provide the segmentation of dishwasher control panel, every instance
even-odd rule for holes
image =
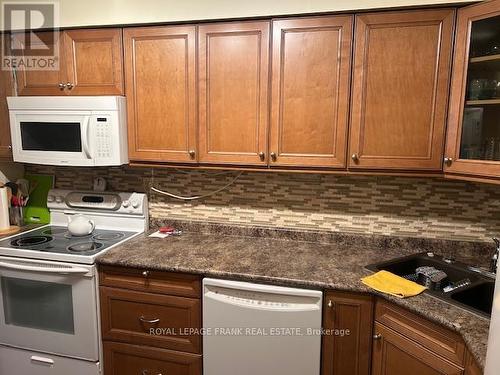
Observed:
[[[315,297],[298,295],[284,294],[269,292],[254,291],[243,289],[235,289],[222,286],[209,285],[205,285],[205,296],[230,304],[258,309],[275,310],[299,311],[308,310],[316,310],[321,308],[321,296]]]
[[[228,289],[223,292],[223,294],[218,292],[220,291],[216,289],[215,293],[225,297],[226,299],[231,301],[240,302],[246,304],[275,307],[289,307],[295,305],[288,302],[282,302],[278,300],[280,296],[274,295],[270,295],[266,293],[261,293],[244,291]],[[269,298],[273,296],[275,298]]]

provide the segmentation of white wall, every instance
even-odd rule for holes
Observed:
[[[461,3],[470,2],[470,0],[60,0],[61,27],[142,23],[167,22],[227,18],[292,14],[378,8],[405,6],[420,6],[434,4],[444,4],[452,2]]]

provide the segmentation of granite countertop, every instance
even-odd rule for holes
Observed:
[[[183,272],[230,279],[318,289],[331,289],[374,293],[460,333],[480,366],[484,367],[488,339],[489,319],[479,317],[469,312],[425,294],[406,299],[401,299],[377,293],[369,289],[360,282],[360,278],[371,273],[363,268],[368,264],[425,251],[433,251],[437,254],[452,256],[459,260],[472,264],[484,263],[487,259],[486,253],[491,249],[485,244],[450,241],[394,238],[381,236],[365,236],[274,230],[251,229],[247,230],[221,226],[191,225],[183,228],[183,234],[162,239],[140,235],[112,249],[97,259],[100,264]]]

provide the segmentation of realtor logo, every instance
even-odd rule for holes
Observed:
[[[10,70],[14,68],[25,70],[59,70],[59,35],[57,27],[59,19],[59,3],[55,1],[41,1],[37,2],[21,1],[1,1],[1,14],[2,30],[7,31],[12,31],[11,35],[2,37],[2,60],[1,65],[3,70]]]

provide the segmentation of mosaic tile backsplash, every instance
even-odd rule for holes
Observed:
[[[186,202],[153,193],[148,189],[152,186],[183,196],[200,195],[216,190],[231,182],[239,172],[136,168],[124,167],[98,168],[81,168],[38,166],[25,166],[28,173],[55,174],[57,188],[91,190],[94,177],[106,177],[110,190],[134,191],[148,192],[150,201],[150,217],[155,218],[308,230],[434,238],[490,242],[493,235],[500,235],[500,186],[437,179],[381,176],[342,176],[311,174],[245,172],[226,190],[204,199]]]

